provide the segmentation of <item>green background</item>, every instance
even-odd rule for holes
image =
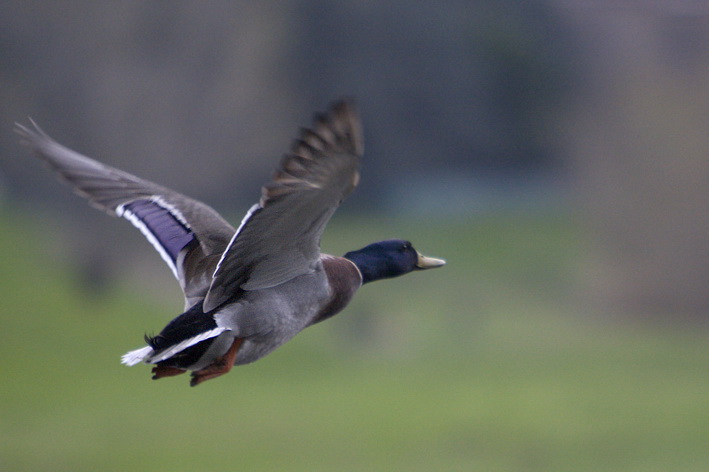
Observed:
[[[157,331],[181,309],[179,297],[152,296],[140,280],[126,281],[102,295],[88,295],[59,257],[49,254],[40,243],[42,227],[5,212],[0,218],[4,261],[0,266],[2,328],[0,332],[0,469],[8,471],[71,471],[318,470],[651,471],[704,471],[709,463],[709,381],[705,333],[681,326],[596,317],[576,311],[573,294],[574,274],[582,269],[575,255],[582,240],[571,215],[477,217],[464,221],[401,221],[372,218],[343,220],[335,218],[323,242],[324,250],[338,254],[384,236],[409,237],[423,253],[448,259],[447,267],[365,286],[348,309],[333,319],[309,329],[265,359],[193,389],[185,376],[151,382],[148,366],[127,367],[118,364],[121,353],[140,346],[142,331]]]

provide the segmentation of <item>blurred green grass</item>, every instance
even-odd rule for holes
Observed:
[[[578,312],[572,295],[579,235],[568,216],[491,216],[462,221],[403,221],[378,218],[337,219],[329,227],[322,247],[335,255],[390,236],[410,238],[421,252],[449,260],[448,267],[364,287],[349,309],[334,319],[305,331],[266,359],[196,388],[188,388],[186,376],[152,382],[147,366],[127,368],[118,364],[120,354],[141,344],[141,332],[159,330],[179,309],[179,299],[169,307],[124,284],[99,297],[88,296],[64,263],[46,255],[39,243],[37,224],[1,213],[3,261],[0,267],[2,329],[0,333],[0,471],[240,470],[577,471],[705,471],[709,460],[709,385],[706,331],[616,319],[610,315],[599,321]]]

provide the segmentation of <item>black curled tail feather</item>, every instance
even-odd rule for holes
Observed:
[[[201,301],[193,306],[186,312],[178,316],[167,324],[160,333],[154,336],[145,334],[145,341],[156,353],[174,345],[208,331],[218,327],[211,313],[203,313]]]

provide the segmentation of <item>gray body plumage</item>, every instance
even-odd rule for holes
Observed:
[[[289,340],[298,333],[318,320],[323,308],[334,295],[327,284],[327,277],[323,269],[320,268],[312,273],[299,276],[275,287],[247,292],[238,302],[226,306],[223,310],[219,310],[214,316],[218,326],[226,327],[230,330],[223,334],[244,338],[244,342],[240,348],[236,363],[238,365],[250,363],[260,359]]]
[[[210,364],[214,358],[224,354],[236,338],[244,338],[235,365],[249,364],[265,356],[286,342],[309,325],[316,316],[318,307],[330,296],[323,283],[324,273],[320,271],[297,277],[276,287],[246,293],[237,302],[228,304],[213,315],[218,326],[227,329],[219,334],[203,356],[195,363],[187,367],[188,370],[199,370]],[[316,292],[308,289],[313,283],[322,288]]]

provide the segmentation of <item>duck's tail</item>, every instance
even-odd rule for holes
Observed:
[[[131,351],[123,355],[121,359],[121,363],[128,366],[136,365],[142,362],[150,364],[154,364],[163,361],[188,348],[208,339],[213,338],[218,336],[227,329],[222,327],[218,327],[204,332],[158,351],[156,351],[150,346],[146,346],[142,348]]]
[[[123,355],[121,359],[121,363],[128,366],[132,366],[142,362],[148,362],[149,359],[154,353],[153,349],[149,346],[145,346],[145,347],[135,350],[129,352]]]

